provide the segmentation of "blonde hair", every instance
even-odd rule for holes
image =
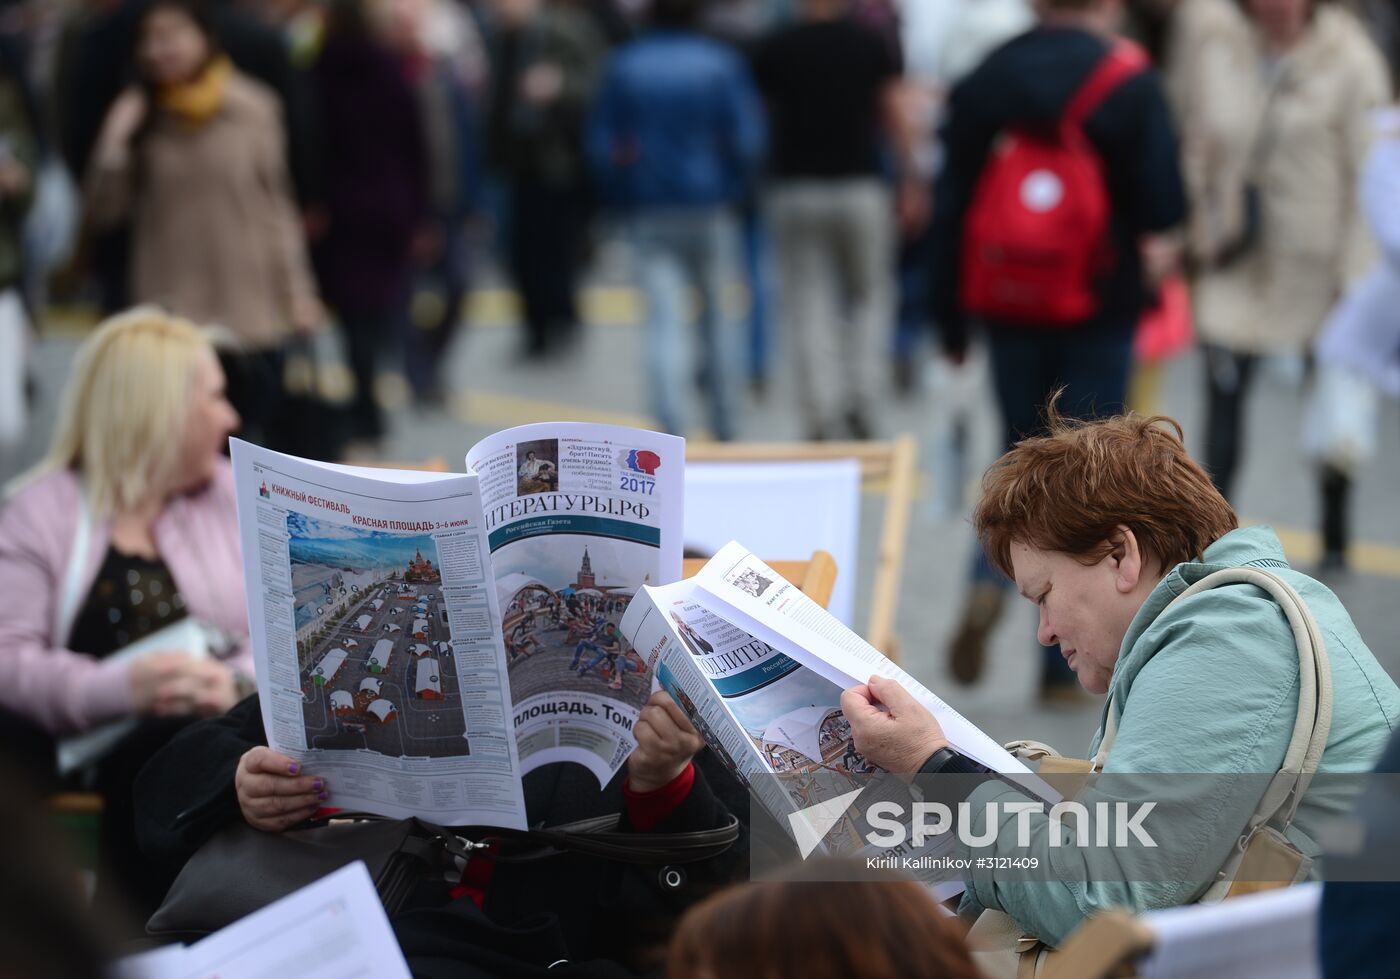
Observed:
[[[89,506],[97,516],[135,507],[153,494],[164,494],[177,480],[190,388],[199,356],[214,349],[205,333],[194,323],[154,307],[138,307],[106,319],[80,347],[64,393],[57,424],[47,457],[11,486],[11,490],[43,474],[69,468],[81,473]]]

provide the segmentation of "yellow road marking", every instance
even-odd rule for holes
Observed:
[[[649,417],[626,413],[606,411],[584,406],[478,391],[467,391],[459,394],[452,402],[453,415],[462,421],[489,426],[506,426],[551,421],[575,421],[645,428],[655,427],[656,421]]]
[[[1349,567],[1356,572],[1391,578],[1400,578],[1400,547],[1368,541],[1353,541],[1348,552]],[[1317,533],[1294,528],[1274,526],[1290,563],[1305,571],[1319,560],[1321,553],[1321,541]]]

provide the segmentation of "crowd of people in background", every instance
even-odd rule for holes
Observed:
[[[1095,41],[1039,38],[987,56],[1038,18],[1027,0],[176,0],[12,0],[0,6],[1,277],[34,311],[56,267],[61,298],[93,301],[106,313],[147,301],[225,330],[230,393],[250,436],[309,454],[386,432],[376,386],[381,372],[402,372],[419,403],[439,408],[451,394],[441,372],[473,270],[494,257],[521,296],[522,357],[567,356],[580,328],[579,275],[608,232],[633,245],[635,281],[645,295],[650,408],[666,430],[686,432],[692,375],[707,398],[710,434],[733,439],[745,375],[761,391],[779,358],[792,364],[807,436],[866,438],[880,431],[878,393],[915,387],[931,338],[957,362],[972,326],[984,328],[1008,441],[1031,426],[1050,384],[1069,384],[1067,403],[1105,414],[1126,403],[1134,332],[1166,283],[1187,270],[1208,373],[1207,465],[1227,493],[1236,479],[1249,384],[1262,358],[1305,354],[1332,307],[1374,258],[1355,190],[1372,136],[1368,112],[1386,101],[1400,43],[1386,4],[1300,0],[1131,0],[1102,9],[1093,30],[1130,39],[1157,65],[1086,123],[1112,177],[1116,262],[1089,328],[1036,337],[959,306],[960,227],[986,151],[1002,125],[1050,119],[1063,110],[1098,52]],[[302,412],[317,424],[270,426],[299,392],[288,365],[315,354],[315,331],[339,329],[355,383],[347,410]],[[1351,463],[1323,457],[1317,465],[1329,562],[1344,561]],[[1048,19],[1102,5],[1050,0]],[[960,663],[975,674],[975,642]]]

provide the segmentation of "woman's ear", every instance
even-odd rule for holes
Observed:
[[[1110,556],[1115,566],[1115,588],[1122,594],[1131,593],[1137,586],[1143,573],[1143,556],[1134,532],[1126,525],[1117,525],[1110,540],[1111,547]]]

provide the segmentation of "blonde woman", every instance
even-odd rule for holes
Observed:
[[[78,352],[49,455],[15,483],[0,515],[0,705],[0,746],[12,756],[29,748],[23,760],[53,778],[53,740],[133,717],[141,721],[85,774],[107,800],[103,823],[108,863],[136,886],[153,885],[131,843],[130,785],[144,760],[191,716],[226,712],[249,684],[251,665],[231,471],[220,450],[240,419],[224,396],[224,378],[211,345],[196,325],[152,309],[137,309],[103,323]],[[208,627],[224,657],[198,658],[172,648],[132,662],[111,655],[186,617]]]

